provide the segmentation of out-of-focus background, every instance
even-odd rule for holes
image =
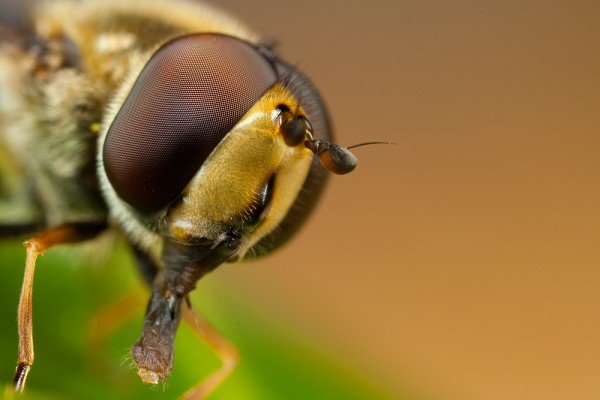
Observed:
[[[195,301],[222,330],[240,344],[245,364],[214,398],[265,398],[522,399],[600,399],[600,112],[600,4],[596,1],[497,2],[313,1],[250,2],[235,0],[213,2],[238,16],[254,28],[279,41],[281,53],[311,76],[328,102],[340,145],[373,140],[392,140],[399,145],[356,149],[361,164],[351,176],[333,177],[322,202],[306,228],[285,249],[262,261],[220,268],[201,283]],[[105,302],[97,292],[100,283],[111,298],[138,286],[123,254],[105,272],[95,268],[90,275],[49,253],[36,278],[35,312],[39,359],[30,379],[38,379],[40,388],[69,386],[42,376],[54,366],[43,360],[73,357],[66,343],[72,329],[84,337],[85,321]],[[191,366],[207,371],[217,363],[206,349],[195,343],[190,332],[183,330],[178,339],[178,362],[170,388],[185,388],[198,374]],[[3,251],[2,279],[3,325],[12,330],[20,277],[20,250],[11,247]],[[110,340],[109,346],[118,357],[139,331],[140,316]],[[113,386],[138,391],[132,371],[117,376],[112,386],[86,382],[87,387],[106,394]],[[11,374],[16,333],[2,335],[1,372]],[[77,299],[77,306],[57,297],[66,293]]]

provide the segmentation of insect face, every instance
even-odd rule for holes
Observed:
[[[246,115],[223,140],[207,160],[182,194],[180,199],[168,214],[169,236],[177,240],[186,242],[198,238],[208,238],[215,240],[225,232],[233,231],[241,234],[238,256],[243,256],[248,249],[280,223],[295,200],[305,180],[312,162],[312,153],[304,147],[287,145],[282,134],[278,109],[279,104],[297,102],[281,85],[276,85],[267,92],[264,97],[251,108]]]
[[[158,259],[164,267],[152,277],[153,292],[141,339],[132,347],[132,356],[144,381],[153,383],[166,379],[172,368],[174,338],[182,302],[202,276],[224,262],[239,260],[248,254],[261,255],[278,247],[302,224],[318,197],[325,182],[322,169],[304,142],[315,135],[330,140],[329,128],[322,103],[312,85],[299,73],[278,59],[266,48],[231,36],[209,33],[183,36],[169,41],[153,53],[136,78],[130,82],[122,102],[107,118],[110,122],[100,138],[98,172],[110,211],[142,249],[159,249]],[[313,131],[312,117],[319,131]]]
[[[230,244],[227,259],[239,259],[262,238],[275,229],[286,216],[306,181],[313,159],[312,152],[302,145],[305,139],[312,138],[312,129],[304,108],[279,73],[285,69],[281,63],[277,70],[277,60],[269,58],[254,45],[226,35],[198,34],[178,38],[162,46],[150,59],[136,80],[101,141],[100,172],[114,209],[122,210],[140,221],[151,234],[176,242],[189,244],[208,243],[214,247],[227,238],[236,237],[236,245]]]

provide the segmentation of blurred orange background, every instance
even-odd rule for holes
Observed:
[[[368,379],[391,393],[407,385],[430,399],[600,399],[600,5],[599,1],[491,2],[306,1],[248,2],[237,0],[211,2],[240,17],[252,27],[279,41],[281,53],[311,76],[328,102],[340,145],[373,140],[392,140],[399,145],[356,149],[361,164],[350,176],[334,177],[316,213],[297,239],[277,254],[251,264],[221,267],[201,284],[223,288],[319,344],[323,351],[368,374]]]

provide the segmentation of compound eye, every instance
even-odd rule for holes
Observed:
[[[252,45],[240,39],[220,34],[197,34],[178,38],[162,46],[152,57],[145,66],[108,130],[103,149],[103,162],[108,179],[119,197],[141,212],[156,211],[166,206],[181,193],[209,155],[223,138],[276,81],[277,76],[271,63]]]

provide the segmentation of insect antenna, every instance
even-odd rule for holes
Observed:
[[[346,149],[350,149],[364,146],[371,145],[379,144],[392,145],[397,145],[397,143],[392,142],[376,141],[373,141],[369,142],[365,142],[356,144],[346,147]]]
[[[305,140],[304,145],[316,155],[318,156],[321,163],[325,169],[336,174],[346,174],[353,171],[356,167],[358,161],[356,157],[349,149],[368,145],[379,144],[396,144],[389,142],[366,142],[357,144],[347,147],[343,147],[339,145],[326,142],[316,139],[318,140]]]

